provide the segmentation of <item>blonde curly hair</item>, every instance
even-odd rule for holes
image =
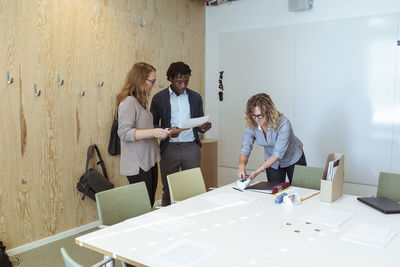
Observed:
[[[143,62],[136,62],[129,71],[127,75],[121,91],[117,96],[116,104],[117,108],[119,105],[126,97],[131,96],[135,97],[140,104],[145,108],[147,107],[148,103],[149,94],[145,90],[144,85],[145,87],[145,82],[150,73],[157,70],[153,66],[147,63]]]
[[[269,125],[272,130],[277,130],[279,126],[280,118],[283,114],[276,109],[274,104],[269,95],[264,93],[260,93],[252,96],[247,102],[246,109],[246,121],[248,126],[252,128],[257,128],[257,124],[252,117],[255,107],[259,107],[262,112],[268,116]]]

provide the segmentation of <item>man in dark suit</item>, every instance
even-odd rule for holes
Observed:
[[[150,110],[153,115],[154,127],[160,127],[169,129],[173,131],[174,129],[181,128],[186,121],[191,118],[195,118],[204,116],[202,99],[200,95],[196,92],[187,88],[191,74],[191,70],[189,66],[182,62],[176,62],[171,64],[167,72],[167,77],[171,84],[169,87],[154,95],[152,101]],[[160,166],[163,189],[162,206],[166,206],[171,204],[169,190],[167,180],[167,175],[183,170],[200,167],[201,159],[200,149],[201,145],[198,133],[203,133],[207,131],[211,128],[211,123],[207,122],[191,129],[173,134],[171,137],[161,141],[160,146],[161,157]]]

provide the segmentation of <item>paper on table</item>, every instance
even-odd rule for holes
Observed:
[[[168,246],[163,249],[148,256],[147,259],[152,262],[158,266],[173,267],[187,266],[191,266],[209,256],[216,251],[216,248],[210,245],[196,242],[189,240],[182,239]]]
[[[166,232],[168,231],[175,232],[190,226],[197,222],[190,219],[185,218],[185,216],[176,216],[161,212],[151,212],[153,213],[148,213],[141,216],[136,217],[126,220],[126,222],[139,225],[141,227],[145,227],[155,232]]]
[[[389,241],[398,233],[390,228],[381,227],[365,224],[357,224],[342,236],[342,240],[369,246],[379,248],[384,248]]]
[[[219,193],[217,194],[208,195],[201,197],[204,199],[219,205],[226,206],[234,206],[236,205],[249,203],[256,200],[257,199],[240,196],[236,195],[238,194],[224,193]]]
[[[209,117],[209,115],[206,115],[206,116],[195,118],[190,119],[185,122],[182,126],[181,128],[193,128],[198,126],[208,121]]]
[[[307,222],[313,222],[311,223],[321,224],[334,227],[337,228],[345,222],[355,215],[355,213],[336,209],[328,208],[320,208],[318,209],[313,211],[307,214],[300,218],[301,219]]]

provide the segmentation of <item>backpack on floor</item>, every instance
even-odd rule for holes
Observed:
[[[6,246],[4,246],[2,241],[0,241],[0,266],[5,267],[12,267],[12,263],[10,261],[9,257],[6,252]]]

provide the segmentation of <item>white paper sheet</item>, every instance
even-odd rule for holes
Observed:
[[[305,214],[303,217],[299,218],[307,222],[311,222],[313,223],[325,225],[337,228],[339,227],[348,220],[356,214],[352,212],[329,208],[320,208]]]
[[[209,115],[206,115],[206,116],[195,118],[190,119],[185,122],[181,128],[193,128],[198,126],[208,121],[209,117]]]
[[[206,200],[222,206],[232,206],[236,205],[249,203],[255,201],[256,199],[254,198],[250,198],[242,196],[238,196],[237,194],[227,193],[220,193],[216,194],[208,195],[201,197]]]
[[[142,227],[145,227],[155,232],[165,232],[169,231],[171,232],[175,232],[188,227],[196,223],[196,221],[191,219],[185,218],[185,216],[175,216],[162,212],[151,212],[153,213],[148,213],[141,216],[135,217],[125,221]]]
[[[163,249],[148,256],[147,259],[152,262],[157,266],[172,267],[191,266],[195,264],[214,253],[217,250],[213,246],[196,242],[189,240],[182,239],[168,246]]]
[[[397,234],[397,232],[389,228],[382,227],[365,224],[357,224],[348,231],[342,236],[342,240],[378,248],[384,248],[389,241]]]

